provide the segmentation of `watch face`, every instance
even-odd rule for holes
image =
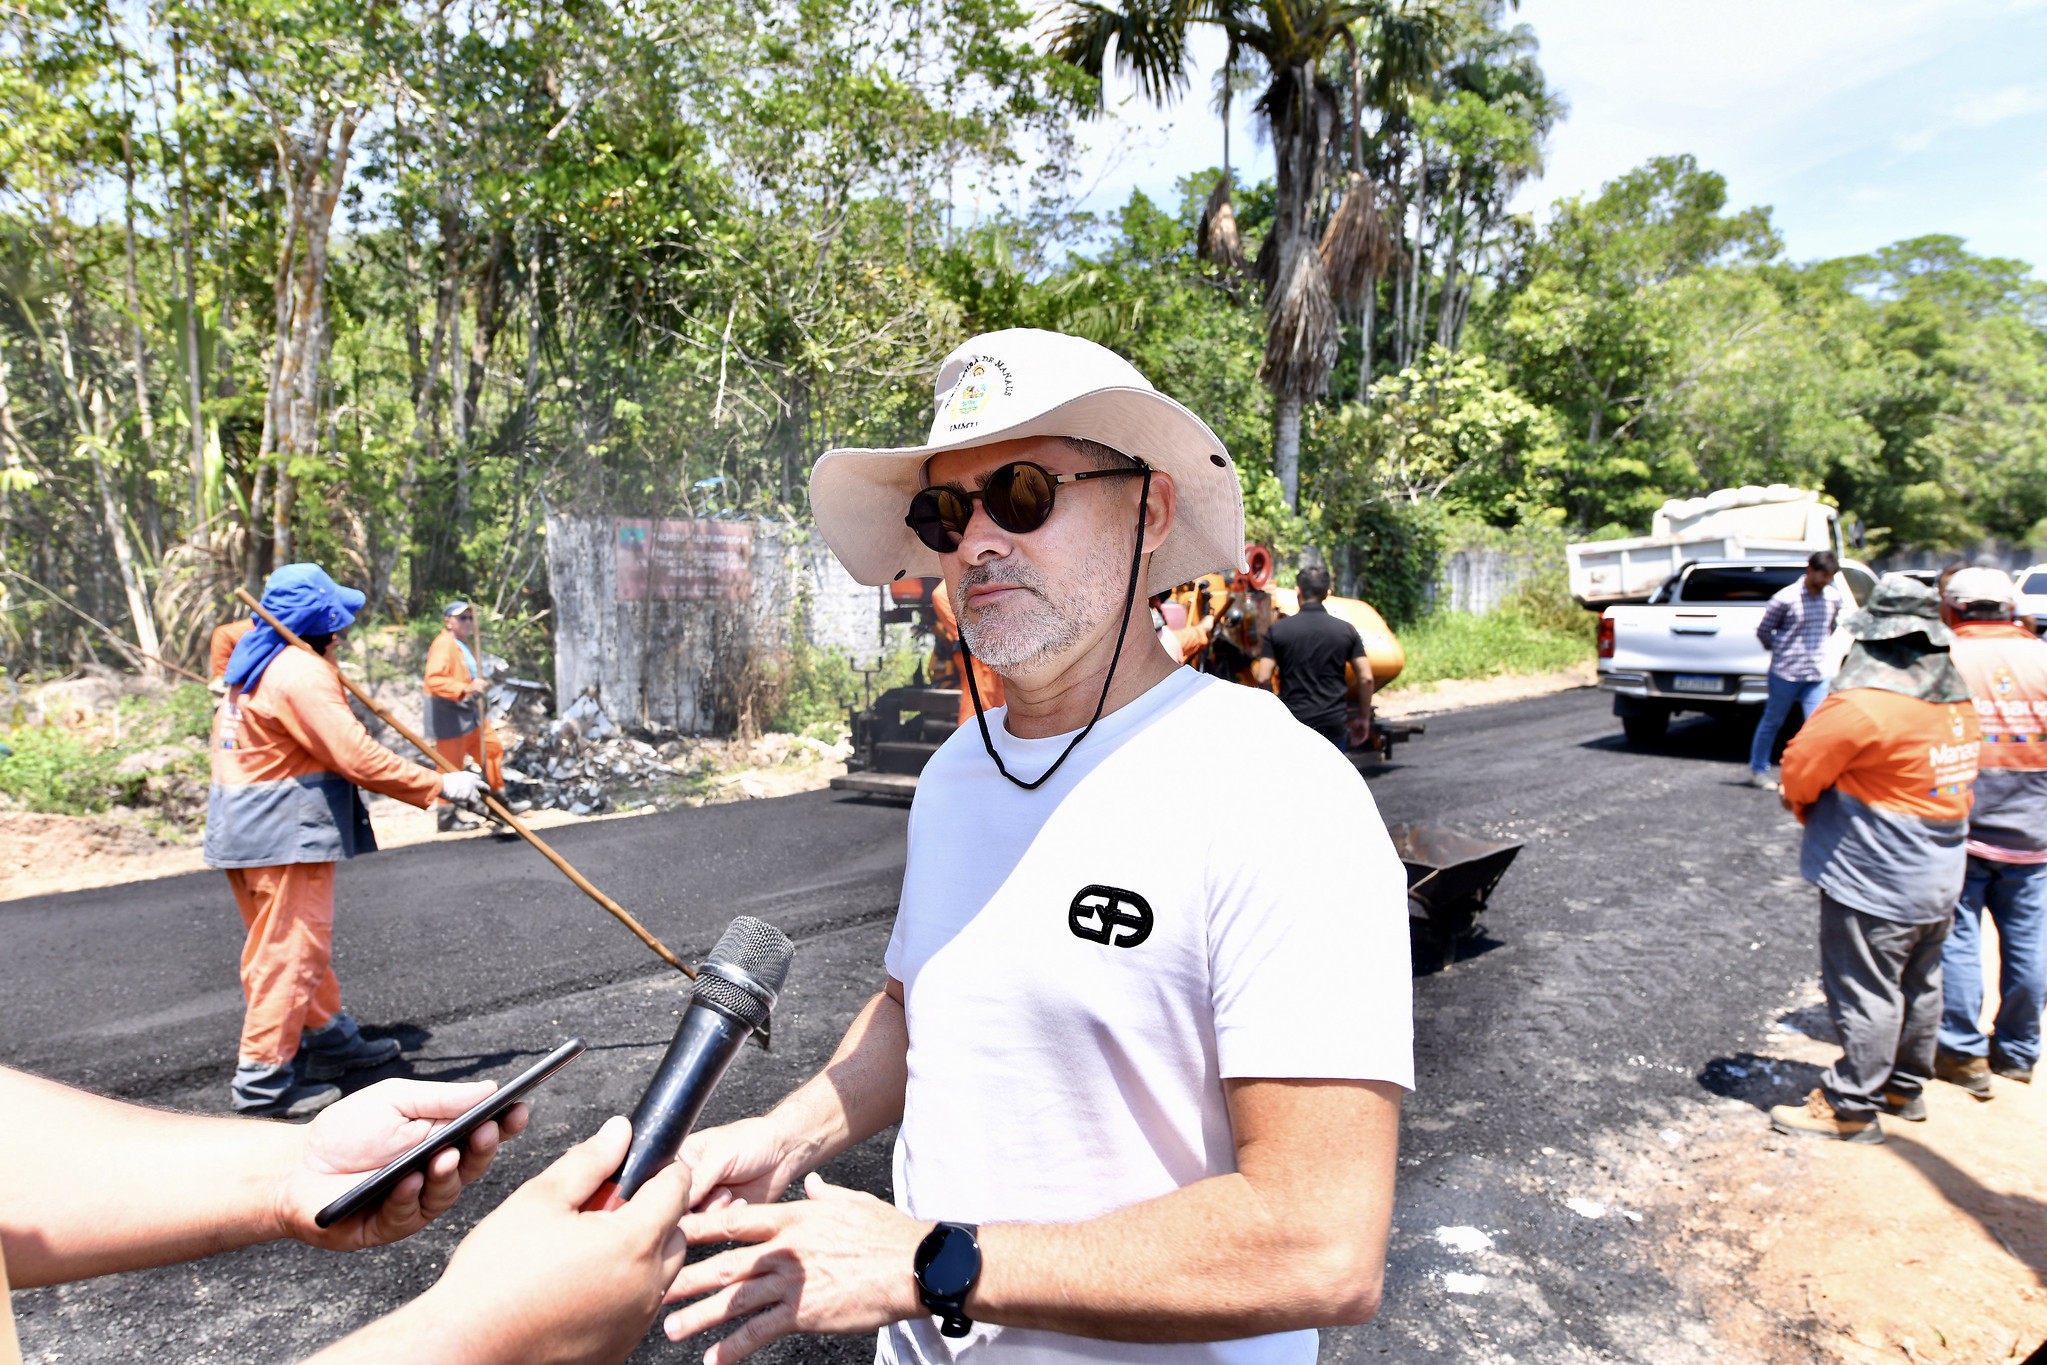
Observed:
[[[963,1296],[971,1285],[980,1267],[980,1256],[974,1237],[963,1228],[943,1226],[935,1231],[941,1235],[928,1238],[920,1245],[915,1266],[917,1277],[927,1293],[941,1297]]]

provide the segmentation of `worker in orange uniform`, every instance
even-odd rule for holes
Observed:
[[[978,660],[968,656],[967,662],[972,671],[972,684],[978,690],[983,709],[992,709],[1006,704],[1003,677]],[[959,627],[946,585],[941,579],[934,589],[932,600],[938,628],[957,653],[959,638]],[[972,693],[969,688],[967,678],[962,676],[958,723],[963,728],[975,715]]]
[[[1954,635],[1942,622],[1934,590],[1900,573],[1881,578],[1860,609],[1841,621],[1854,642],[1828,693],[1787,747],[1782,758],[1782,799],[1804,826],[1800,873],[1820,889],[1821,986],[1844,1053],[1800,1105],[1775,1105],[1770,1116],[1778,1132],[1862,1143],[1883,1142],[1880,1114],[1921,1122],[1927,1113],[1922,1091],[1935,1073],[1937,1034],[1943,1008],[1942,951],[1965,883],[1969,823],[1982,734],[1967,682],[1949,654]]]
[[[428,734],[440,754],[457,770],[473,759],[483,773],[486,786],[503,798],[503,745],[483,715],[481,698],[488,688],[471,645],[477,628],[473,605],[460,600],[449,603],[444,611],[443,629],[429,647],[424,680]],[[476,828],[476,822],[464,818],[456,806],[444,800],[436,805],[437,829],[444,833]]]
[[[482,781],[470,772],[437,774],[376,744],[353,715],[335,669],[304,650],[293,649],[266,622],[251,629],[235,647],[225,674],[228,693],[216,710],[210,747],[212,772],[204,850],[206,864],[226,870],[248,932],[239,967],[246,1007],[231,1098],[235,1110],[294,1119],[316,1112],[341,1095],[331,1081],[347,1071],[387,1063],[401,1052],[396,1039],[368,1040],[344,1010],[331,963],[335,863],[377,847],[358,786],[425,808],[436,796],[473,801]],[[315,564],[293,564],[272,573],[262,598],[265,609],[322,655],[344,634],[364,602],[363,593],[339,586]]]
[[[253,628],[255,621],[252,615],[218,625],[211,634],[209,641],[209,663],[207,674],[209,687],[217,691],[225,691],[225,673],[234,648],[241,638]]]

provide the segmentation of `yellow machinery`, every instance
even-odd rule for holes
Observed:
[[[1252,669],[1273,621],[1298,612],[1298,596],[1295,590],[1271,587],[1273,556],[1264,546],[1247,546],[1248,572],[1232,575],[1210,574],[1173,590],[1159,605],[1168,627],[1180,642],[1183,660],[1198,669],[1256,687]],[[1362,600],[1333,596],[1325,600],[1325,609],[1352,624],[1359,632],[1371,670],[1374,692],[1392,682],[1405,667],[1404,649],[1376,609]],[[1372,717],[1369,700],[1352,718],[1353,749],[1387,758],[1393,743],[1424,731],[1419,723],[1381,721]]]

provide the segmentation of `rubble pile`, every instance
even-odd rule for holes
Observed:
[[[607,813],[625,806],[680,801],[699,788],[712,771],[713,762],[676,733],[641,727],[626,728],[612,721],[592,696],[577,697],[556,720],[545,717],[542,697],[528,701],[513,688],[493,689],[493,711],[499,711],[500,691],[508,692],[499,723],[507,746],[505,777],[509,798],[540,808],[562,809],[578,816]]]

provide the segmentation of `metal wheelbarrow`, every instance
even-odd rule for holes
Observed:
[[[1421,825],[1393,825],[1388,829],[1406,872],[1411,939],[1416,967],[1420,972],[1447,968],[1455,959],[1458,942],[1471,930],[1489,897],[1523,845],[1519,842],[1488,841],[1440,827]]]

